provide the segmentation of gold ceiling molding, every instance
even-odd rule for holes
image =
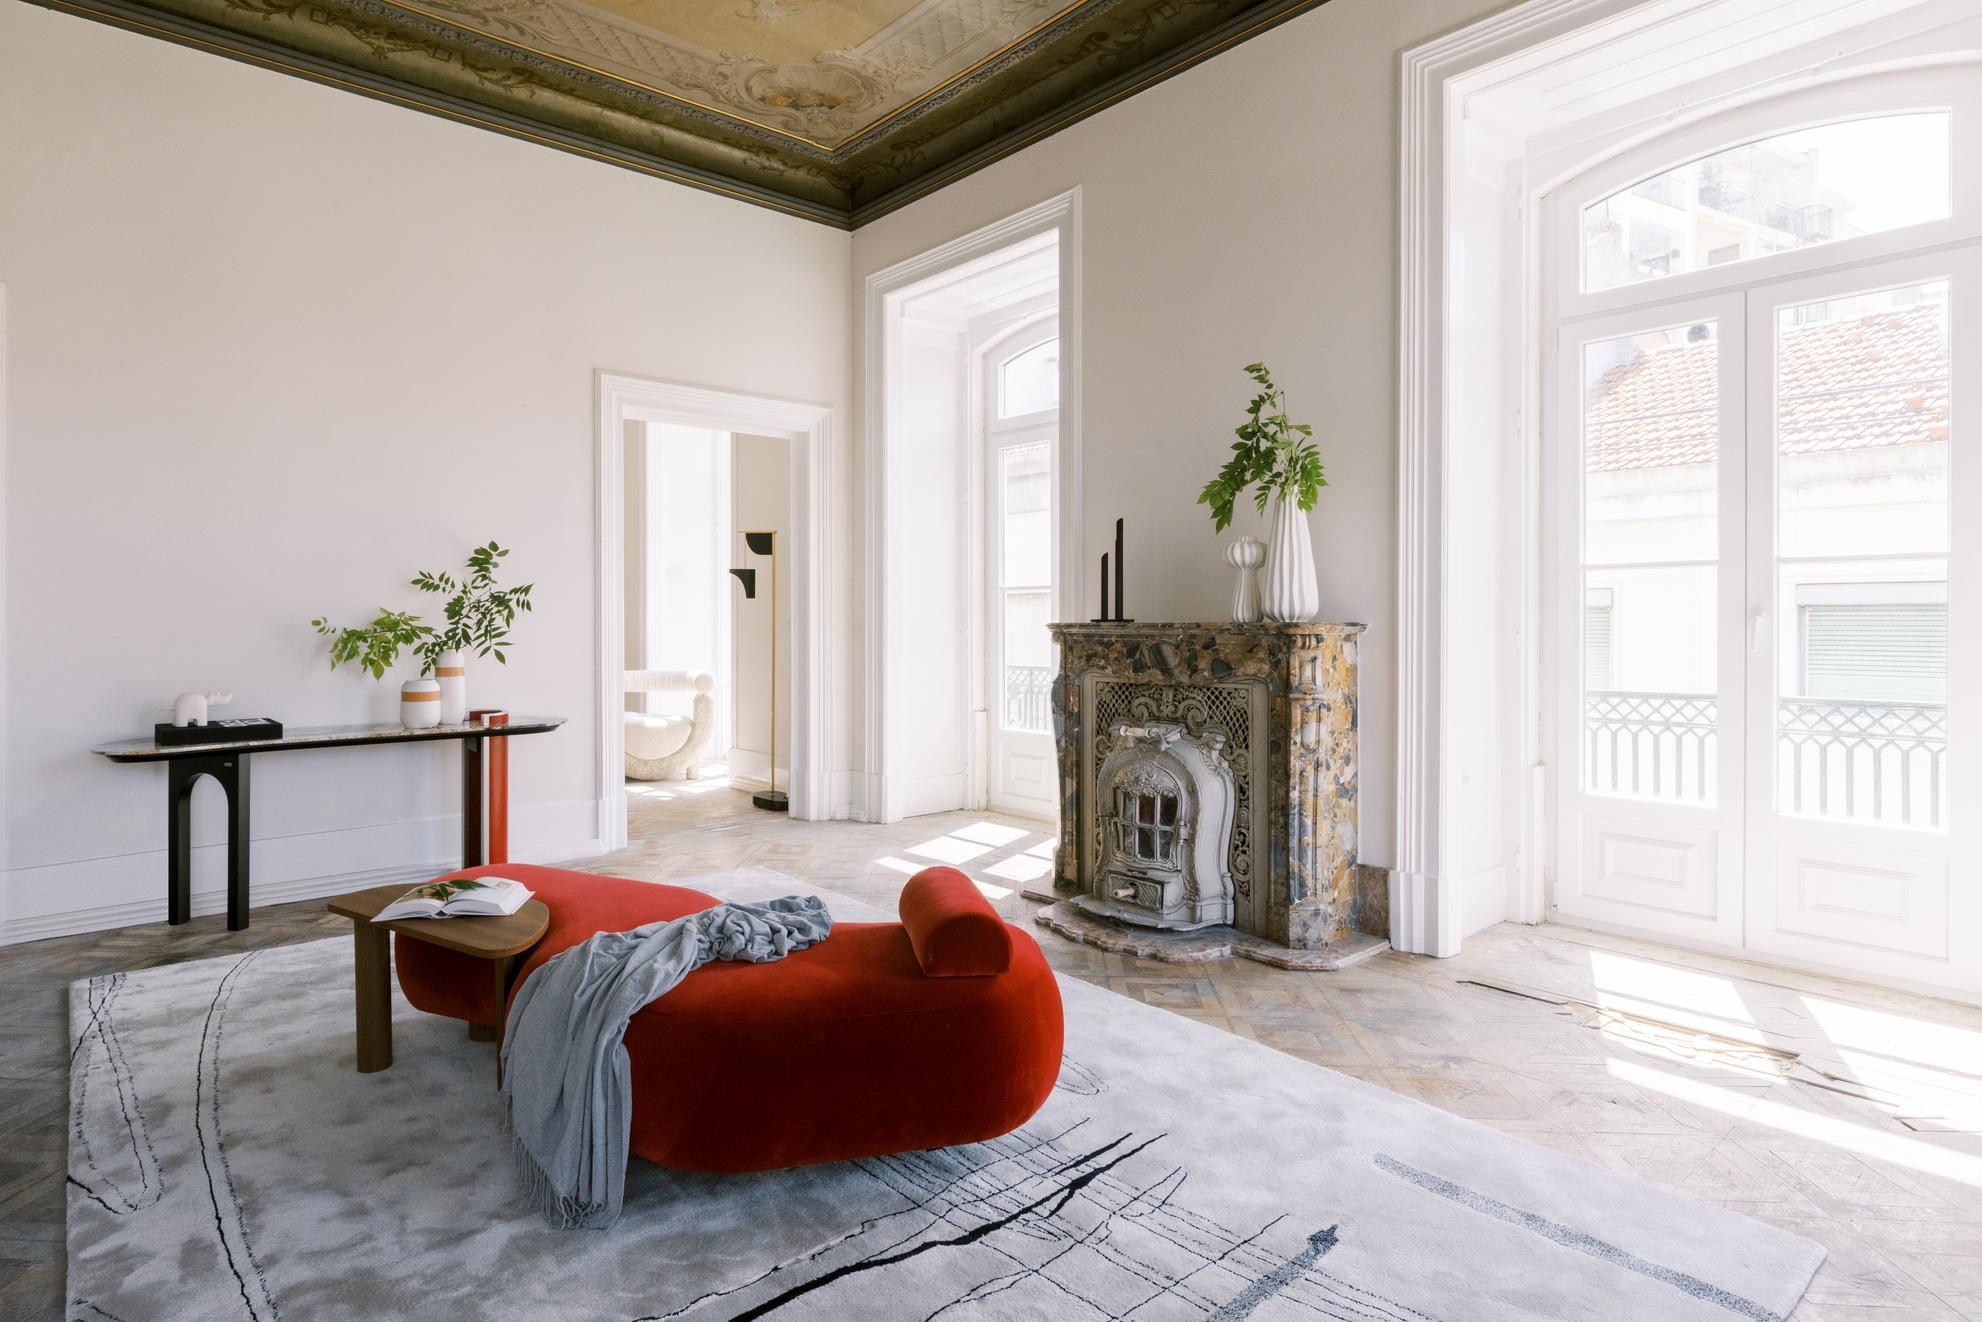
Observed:
[[[33,0],[46,5],[844,227],[863,223],[1311,7],[1321,0]]]

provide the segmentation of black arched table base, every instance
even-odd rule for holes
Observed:
[[[289,729],[281,738],[200,745],[159,745],[147,738],[100,745],[91,751],[119,763],[166,762],[168,779],[167,880],[168,923],[183,924],[191,918],[191,796],[196,782],[209,775],[219,784],[227,800],[228,927],[235,931],[249,927],[250,889],[250,759],[256,755],[317,748],[372,746],[457,740],[463,744],[463,867],[507,862],[507,805],[506,760],[485,754],[485,741],[551,731],[564,724],[564,717],[520,717],[504,725],[459,724],[411,730],[397,724]],[[485,822],[490,846],[484,851]]]

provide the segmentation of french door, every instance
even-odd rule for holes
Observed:
[[[993,809],[1050,821],[1058,815],[1057,770],[1051,723],[1051,688],[1055,671],[1055,650],[1047,625],[1057,617],[1054,579],[1056,510],[1054,453],[1058,435],[1059,339],[1051,320],[1007,344],[1008,352],[987,360],[984,484],[988,493],[985,552],[988,626],[985,631],[987,801]]]
[[[1563,323],[1556,348],[1546,480],[1556,916],[1753,952],[1763,957],[1964,992],[1982,992],[1982,471],[1955,437],[1982,408],[1982,245],[1967,245]]]

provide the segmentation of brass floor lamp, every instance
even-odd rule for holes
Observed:
[[[766,791],[752,794],[752,802],[756,807],[769,811],[788,812],[788,796],[776,785],[777,715],[777,572],[776,535],[773,530],[743,531],[746,547],[751,554],[770,557],[770,730],[769,787]],[[729,569],[742,585],[746,601],[756,598],[756,569],[751,567]]]

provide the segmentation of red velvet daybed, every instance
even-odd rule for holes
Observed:
[[[1032,936],[1000,920],[972,882],[951,868],[931,868],[913,878],[902,893],[899,923],[836,922],[826,941],[768,964],[711,962],[632,1018],[625,1036],[632,1074],[631,1152],[668,1168],[717,1172],[756,1171],[982,1141],[1009,1132],[1038,1112],[1058,1076],[1062,1046],[1062,1007],[1055,978]],[[549,929],[518,970],[517,987],[554,954],[595,934],[683,916],[719,902],[697,890],[543,867],[502,865],[452,875],[498,874],[524,881],[550,909]],[[420,941],[395,941],[395,964],[406,999],[423,1011],[480,1024],[495,1024],[502,1013],[484,969],[467,957]]]

